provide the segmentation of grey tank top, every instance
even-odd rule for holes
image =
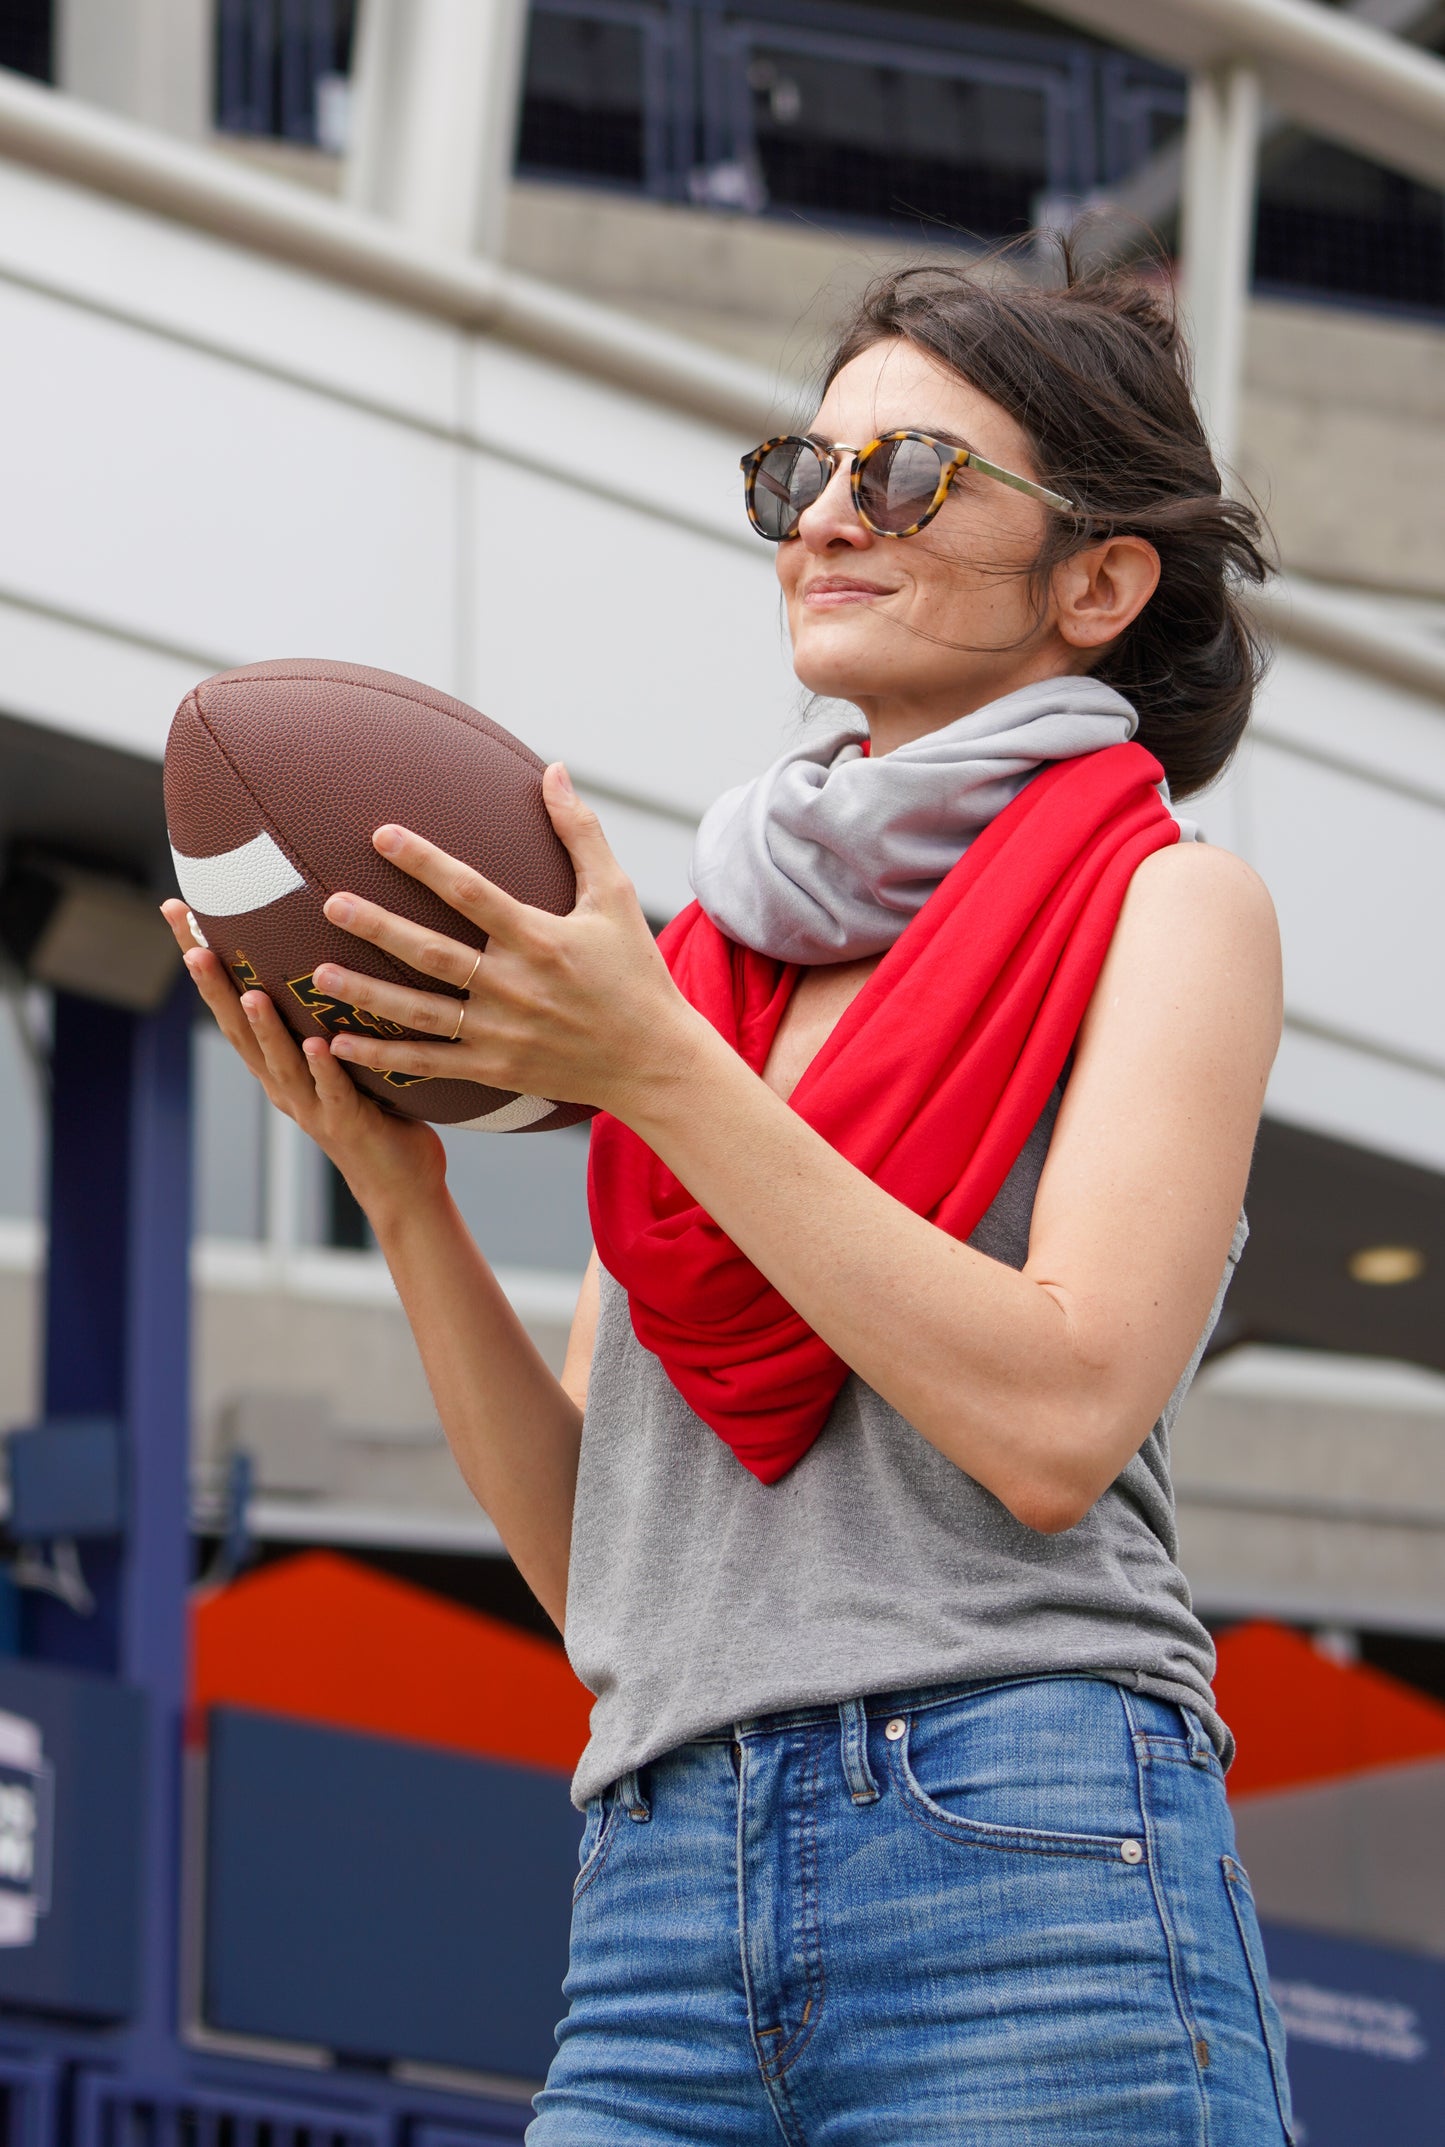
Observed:
[[[595,1697],[590,1736],[571,1791],[577,1805],[674,1747],[735,1722],[787,1709],[964,1680],[1063,1673],[1105,1678],[1194,1711],[1227,1765],[1234,1747],[1210,1691],[1215,1655],[1179,1567],[1169,1460],[1170,1429],[1216,1321],[1247,1231],[1241,1217],[1214,1306],[1189,1366],[1139,1452],[1078,1526],[1052,1537],[1029,1530],[856,1376],[847,1378],[820,1437],[791,1472],[772,1488],[759,1483],[678,1395],[658,1360],[635,1340],[625,1293],[606,1273],[583,1431],[571,1550],[565,1641],[575,1671]],[[1059,1104],[1056,1094],[969,1243],[994,1259],[1020,1269],[1027,1258],[1032,1208]]]

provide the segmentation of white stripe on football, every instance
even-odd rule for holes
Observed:
[[[240,915],[263,908],[305,886],[304,878],[268,833],[262,832],[237,848],[208,857],[190,858],[171,848],[177,882],[188,907],[213,917]]]

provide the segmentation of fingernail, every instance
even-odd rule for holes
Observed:
[[[200,950],[192,949],[185,952],[183,956],[183,963],[188,972],[194,976],[198,973],[200,958]]]
[[[330,1051],[333,1056],[345,1059],[352,1057],[354,1048],[350,1039],[343,1035],[331,1038]]]
[[[375,831],[373,838],[374,847],[383,855],[393,855],[401,845],[401,830],[392,826],[383,826]]]
[[[340,971],[331,965],[323,963],[313,972],[313,981],[323,991],[334,991],[339,983]]]
[[[576,793],[565,764],[559,763],[556,766],[557,773],[556,777],[557,785],[563,795],[569,798],[575,798]]]
[[[251,1003],[249,996],[243,996],[241,1003],[242,1009],[248,1020],[254,1023],[259,1016],[259,1006]]]
[[[352,898],[345,894],[335,894],[324,904],[324,913],[330,921],[344,926],[349,924],[355,915],[356,905]]]

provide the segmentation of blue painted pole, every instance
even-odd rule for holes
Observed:
[[[189,1415],[190,1044],[193,995],[184,975],[165,1007],[145,1018],[66,995],[57,995],[53,1032],[49,1237],[44,1356],[45,1416],[106,1415],[120,1420],[124,1433],[124,1532],[118,1543],[86,1542],[80,1555],[97,1608],[88,1618],[43,1595],[28,1602],[25,1653],[55,1664],[102,1671],[144,1691],[150,1704],[144,1838],[135,1848],[146,1875],[138,2004],[131,2037],[138,2061],[156,2071],[172,2070],[176,2057],[181,1739],[186,1667],[186,1600],[189,1581],[188,1445]]]
[[[166,1005],[153,1016],[134,1020],[128,1141],[130,1189],[126,1221],[124,1420],[127,1434],[126,1530],[120,1573],[120,1675],[149,1696],[149,1772],[143,1861],[149,1875],[142,1923],[141,2002],[135,2025],[136,2054],[158,2070],[174,2066],[178,2023],[182,1737],[187,1665],[187,1597],[190,1575],[189,1517],[191,1122],[191,1041],[195,994],[183,974]]]

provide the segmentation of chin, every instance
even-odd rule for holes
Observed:
[[[901,684],[896,663],[888,665],[882,651],[871,645],[873,637],[867,634],[830,632],[826,635],[806,635],[794,650],[794,673],[808,691],[826,698],[848,701],[898,690]]]

